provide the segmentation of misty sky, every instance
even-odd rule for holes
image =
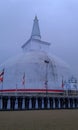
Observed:
[[[50,42],[52,44],[51,46],[53,54],[57,55],[58,56],[65,61],[71,66],[72,70],[77,76],[78,78],[78,57],[77,59],[78,53],[78,0],[0,0],[0,63],[4,62],[6,60],[11,57],[20,53],[21,51],[21,45],[23,45],[30,36],[31,34],[32,27],[34,16],[37,15],[39,20],[39,24],[42,38],[42,40]]]

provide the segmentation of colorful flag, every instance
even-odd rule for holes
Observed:
[[[0,82],[4,82],[3,81],[4,69],[3,69],[1,73],[0,71]]]
[[[1,73],[0,71],[0,76],[3,76],[4,74],[4,68]]]
[[[0,76],[0,82],[3,82],[3,77]]]
[[[22,80],[22,85],[25,85],[25,72],[24,72]]]

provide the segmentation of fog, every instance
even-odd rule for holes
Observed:
[[[0,0],[0,64],[9,58],[13,57],[15,55],[19,54],[21,51],[21,47],[29,38],[30,37],[33,23],[33,20],[36,14],[39,20],[40,32],[41,32],[42,40],[47,41],[51,43],[52,53],[56,55],[62,59],[69,64],[72,70],[72,71],[77,77],[78,79],[78,58],[77,60],[78,52],[78,0]]]

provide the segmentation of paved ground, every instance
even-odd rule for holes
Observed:
[[[46,110],[40,111],[42,110],[38,111],[40,110],[36,111],[19,111],[11,112],[13,111],[5,112],[0,112],[0,130],[78,130],[78,110]]]

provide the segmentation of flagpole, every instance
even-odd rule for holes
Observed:
[[[23,88],[25,89],[25,81],[23,84]]]
[[[24,73],[24,90],[25,88],[25,71]]]
[[[45,80],[46,93],[46,97],[48,93],[48,67],[49,61],[48,60],[44,60],[44,61],[46,65],[46,71],[45,78],[46,82]]]
[[[18,63],[16,63],[15,73],[16,79],[16,92],[15,92],[17,96],[18,83]]]
[[[2,83],[2,95],[3,93],[3,81]]]
[[[23,73],[22,84],[25,90],[25,72]]]
[[[16,90],[15,94],[17,97],[17,82],[16,85]]]
[[[4,74],[4,70],[3,68],[1,75],[0,73],[0,77],[2,74],[2,95],[3,93],[3,86]]]

